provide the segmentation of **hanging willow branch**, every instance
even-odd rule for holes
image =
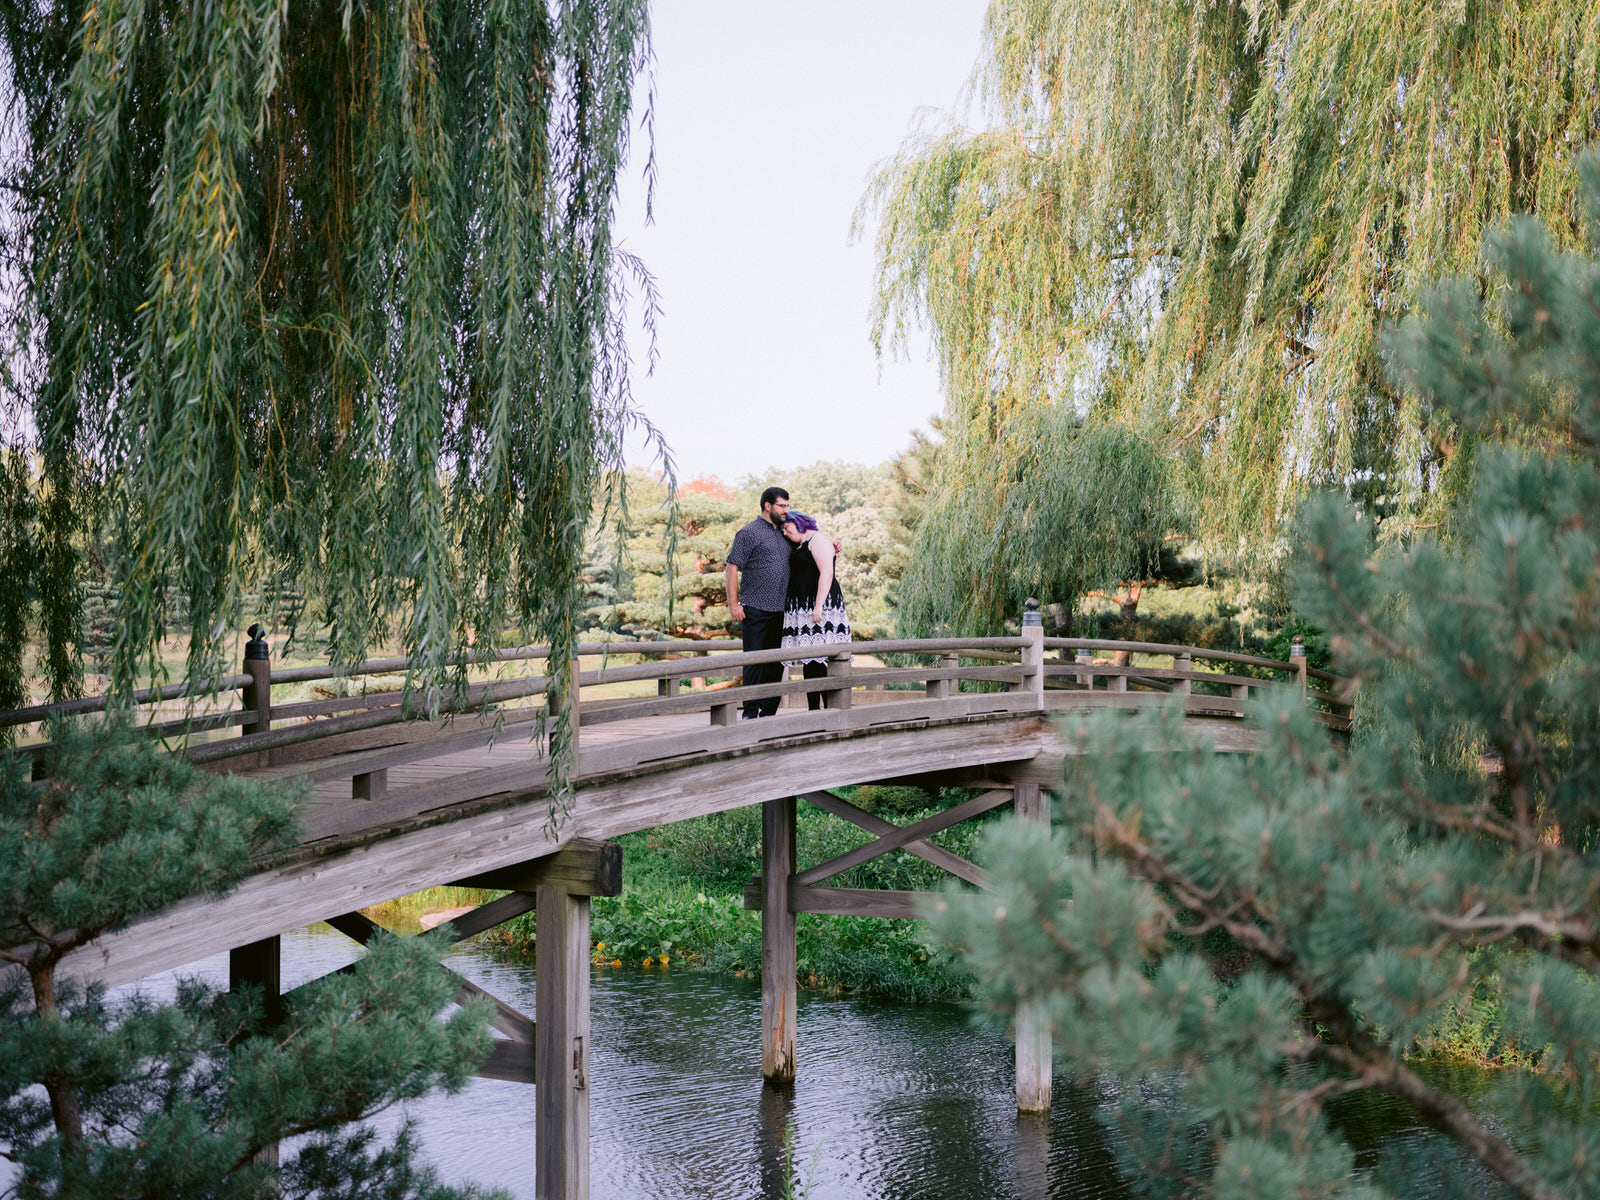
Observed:
[[[7,234],[24,264],[13,324],[30,352],[13,398],[25,415],[9,453],[37,452],[27,536],[0,540],[0,569],[32,580],[53,695],[77,689],[84,558],[103,543],[120,602],[109,667],[117,689],[161,670],[156,648],[177,607],[190,627],[189,676],[216,672],[247,588],[288,578],[314,596],[338,662],[354,662],[397,621],[418,688],[461,682],[447,657],[510,627],[564,655],[574,643],[575,582],[591,503],[639,416],[631,407],[621,307],[632,262],[618,259],[610,234],[618,171],[628,152],[632,86],[648,55],[645,0],[383,0],[376,4],[224,0],[198,6],[157,0],[0,4],[0,34],[10,62],[14,159]],[[0,624],[0,694],[18,690],[17,630]],[[564,762],[569,705],[552,734]],[[7,511],[19,505],[7,466]]]
[[[1478,273],[1483,228],[1517,211],[1539,215],[1563,248],[1578,242],[1575,157],[1600,131],[1600,9],[1563,0],[1327,4],[1321,0],[992,0],[976,81],[987,119],[979,132],[951,126],[918,131],[878,173],[856,222],[877,218],[878,296],[874,328],[880,352],[903,348],[913,328],[930,330],[947,387],[948,430],[972,432],[1001,450],[1007,413],[1067,397],[1105,417],[1149,430],[1184,463],[1213,547],[1268,540],[1295,499],[1311,487],[1373,485],[1418,516],[1450,481],[1455,440],[1448,418],[1390,386],[1377,352],[1379,325],[1406,314],[1421,286],[1441,275]]]

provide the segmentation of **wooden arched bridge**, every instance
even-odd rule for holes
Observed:
[[[1350,695],[1339,677],[1309,668],[1302,653],[1284,661],[1185,646],[1047,637],[1031,611],[1019,637],[859,642],[837,651],[825,678],[735,688],[715,685],[750,664],[782,660],[785,652],[740,653],[735,642],[638,642],[580,645],[574,664],[580,733],[568,813],[558,830],[550,819],[549,764],[534,742],[550,678],[517,669],[548,662],[549,646],[481,655],[475,666],[501,674],[441,703],[439,720],[414,719],[403,689],[276,703],[292,687],[376,677],[405,671],[405,660],[374,660],[342,672],[324,666],[273,670],[264,641],[251,642],[242,674],[215,681],[203,698],[176,686],[140,694],[152,732],[207,769],[266,779],[303,777],[316,785],[298,848],[265,862],[224,898],[195,898],[105,938],[67,961],[67,970],[117,986],[228,949],[232,978],[278,992],[278,935],[322,919],[362,942],[377,928],[356,910],[429,887],[460,883],[508,893],[451,923],[460,939],[534,909],[538,947],[534,1020],[495,1000],[498,1037],[483,1074],[536,1084],[536,1193],[547,1200],[588,1197],[589,897],[621,891],[620,850],[606,838],[754,803],[763,805],[763,871],[746,891],[746,906],[763,911],[763,1073],[780,1085],[795,1074],[795,913],[816,912],[888,917],[916,916],[918,894],[831,887],[825,881],[861,862],[903,848],[980,889],[990,884],[983,869],[925,840],[933,833],[1009,802],[1020,816],[1049,825],[1044,792],[1061,778],[1057,717],[1080,709],[1182,703],[1186,728],[1221,752],[1249,752],[1257,741],[1249,714],[1266,690],[1294,689],[1334,732],[1350,729]],[[976,796],[909,827],[896,827],[833,794],[838,787],[887,782],[975,788]],[[830,862],[802,866],[794,860],[797,798],[864,828],[875,840]],[[1027,1011],[1016,1022],[1018,1108],[1049,1107],[1049,1027]],[[52,714],[103,710],[101,698],[0,713],[0,725],[46,732]],[[736,720],[743,700],[776,695],[786,704],[770,719]],[[33,755],[36,778],[48,770],[49,747],[35,739],[11,752]],[[601,698],[615,683],[654,689],[655,695]],[[823,708],[806,708],[807,694],[821,693]]]

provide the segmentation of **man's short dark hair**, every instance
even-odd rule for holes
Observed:
[[[789,500],[789,493],[782,487],[773,486],[765,489],[762,493],[760,499],[760,505],[762,509],[780,499]]]

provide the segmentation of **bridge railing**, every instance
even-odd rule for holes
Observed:
[[[1308,666],[1300,645],[1289,662],[1198,647],[1098,639],[1046,638],[1036,625],[1021,637],[886,639],[809,650],[829,657],[826,677],[739,686],[744,667],[792,660],[795,649],[746,653],[732,640],[583,643],[571,668],[578,689],[580,729],[631,719],[707,713],[712,726],[733,725],[746,700],[771,699],[803,707],[814,693],[828,712],[863,704],[928,702],[919,712],[965,709],[977,695],[1024,692],[1012,706],[1060,710],[1083,706],[1134,706],[1182,694],[1191,713],[1240,717],[1266,689],[1296,688],[1332,729],[1349,730],[1352,710],[1346,680]],[[174,739],[190,760],[219,768],[292,764],[476,725],[523,725],[548,715],[549,645],[472,653],[469,668],[538,662],[545,670],[474,682],[462,689],[406,690],[404,658],[371,659],[346,669],[317,665],[274,669],[254,626],[242,674],[209,681],[194,689],[178,685],[135,693],[148,733]],[[102,696],[0,713],[0,726],[41,725],[54,716],[104,711],[109,697]],[[343,693],[274,705],[272,688],[326,681]],[[40,775],[50,746],[38,741],[12,752],[33,755],[35,776]],[[652,684],[655,695],[595,696],[595,690]],[[181,715],[170,712],[176,700],[189,709]]]

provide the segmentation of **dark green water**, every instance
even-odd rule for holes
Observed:
[[[1024,1119],[1015,1113],[1011,1047],[1001,1034],[973,1026],[965,1009],[953,1004],[912,1005],[801,995],[797,1006],[800,1077],[788,1092],[763,1087],[759,1071],[760,989],[747,981],[678,970],[599,969],[592,979],[591,1159],[593,1200],[735,1200],[782,1196],[786,1172],[785,1139],[793,1146],[793,1173],[812,1200],[1111,1200],[1131,1194],[1113,1170],[1113,1137],[1097,1119],[1110,1094],[1057,1082],[1049,1115]],[[433,1098],[408,1106],[428,1155],[445,1179],[496,1185],[533,1200],[534,1098],[532,1087],[479,1079],[458,1096]],[[1495,1196],[1494,1182],[1396,1100],[1363,1095],[1340,1100],[1333,1114],[1358,1152],[1358,1174],[1384,1159],[1411,1168],[1406,1200]],[[533,965],[501,961],[465,945],[451,959],[451,966],[531,1016],[534,1009]],[[325,973],[356,956],[354,944],[325,928],[285,935],[285,986]],[[224,984],[227,958],[219,955],[183,972]],[[1492,1076],[1456,1067],[1457,1081],[1481,1097]],[[170,977],[145,983],[150,995],[172,990]],[[376,1124],[391,1130],[402,1117],[383,1113]]]
[[[797,1011],[800,1075],[790,1092],[765,1088],[760,1080],[760,988],[749,981],[685,971],[599,969],[592,978],[591,1163],[594,1200],[728,1200],[781,1196],[786,1172],[785,1138],[792,1144],[793,1171],[813,1200],[1084,1200],[1130,1196],[1113,1169],[1111,1136],[1096,1117],[1108,1096],[1058,1081],[1049,1115],[1022,1119],[1015,1111],[1012,1049],[1003,1035],[973,1025],[965,1008],[952,1004],[913,1005],[801,995]],[[533,1089],[513,1084],[477,1080],[464,1094],[412,1106],[428,1153],[446,1178],[496,1184],[532,1200]],[[1494,1184],[1398,1101],[1363,1094],[1341,1100],[1334,1114],[1358,1152],[1358,1170],[1390,1155],[1414,1168],[1408,1199],[1493,1196]],[[533,965],[506,962],[462,946],[451,965],[526,1013],[534,1008]],[[350,958],[349,943],[335,935],[304,933],[285,943],[285,962],[306,963]],[[1457,1071],[1470,1090],[1487,1089],[1487,1073]]]

